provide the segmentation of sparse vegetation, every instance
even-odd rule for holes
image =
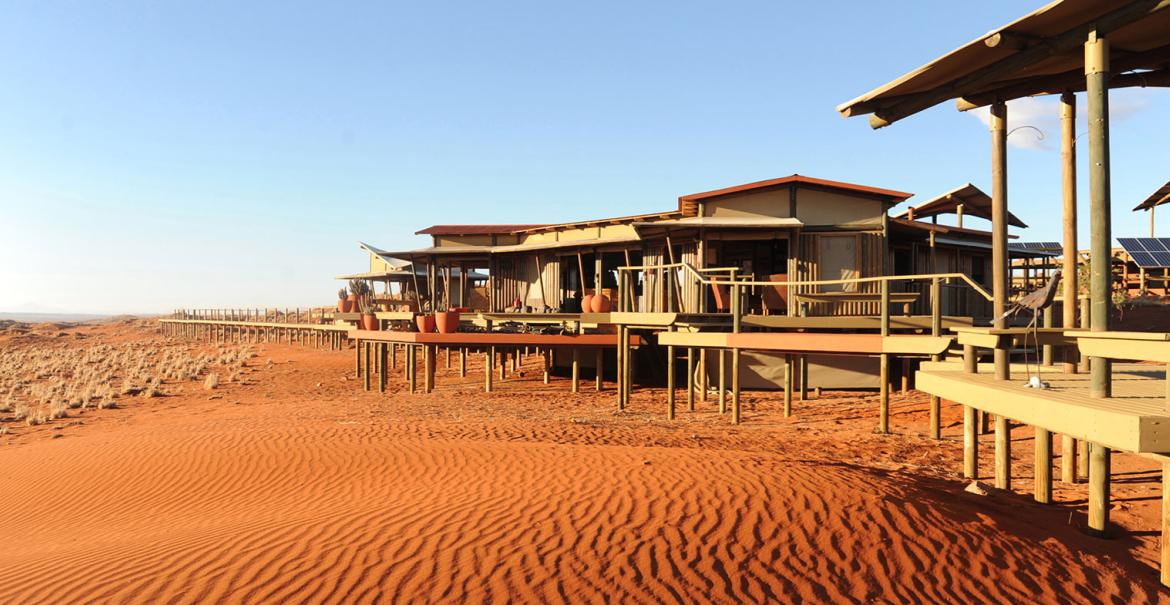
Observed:
[[[208,389],[219,387],[221,375],[227,375],[229,382],[239,383],[245,374],[247,362],[256,355],[248,346],[221,346],[212,350],[187,343],[159,341],[118,345],[99,344],[78,348],[75,344],[39,343],[35,346],[0,348],[0,430],[7,431],[5,422],[23,422],[31,427],[67,417],[79,410],[117,408],[119,397],[137,396],[146,399],[164,396],[183,382],[203,382]]]

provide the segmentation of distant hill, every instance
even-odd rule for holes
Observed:
[[[109,318],[112,315],[96,314],[52,313],[12,313],[0,311],[0,320],[9,320],[26,323],[63,322],[84,322]]]

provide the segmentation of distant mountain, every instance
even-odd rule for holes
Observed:
[[[26,323],[61,322],[83,322],[103,319],[111,317],[111,315],[95,314],[61,313],[34,313],[12,312],[4,312],[0,311],[0,320],[9,320]]]

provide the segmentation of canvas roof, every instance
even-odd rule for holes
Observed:
[[[871,126],[878,128],[948,100],[958,99],[963,109],[1026,96],[1085,90],[1083,45],[1092,30],[1109,40],[1112,52],[1110,87],[1170,85],[1170,46],[1166,34],[1170,28],[1170,0],[1057,0],[988,33],[926,64],[837,107],[845,117],[872,113]],[[1132,74],[1122,74],[1134,70],[1150,70]]]
[[[916,206],[912,206],[914,219],[920,219],[945,214],[957,214],[957,206],[962,203],[964,215],[974,215],[991,221],[991,213],[992,201],[990,196],[971,183],[963,185]],[[1008,216],[1009,225],[1021,228],[1028,228],[1025,223],[1009,211]],[[899,214],[896,218],[909,218],[910,209]]]
[[[1145,200],[1134,208],[1134,211],[1144,210],[1148,210],[1160,205],[1170,202],[1170,181],[1158,189]]]

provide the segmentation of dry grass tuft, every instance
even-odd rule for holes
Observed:
[[[235,382],[255,353],[247,345],[230,345],[210,348],[191,343],[153,338],[149,340],[118,345],[100,344],[78,347],[76,343],[40,343],[34,346],[0,348],[0,413],[33,426],[68,417],[72,410],[109,409],[118,407],[116,396],[137,396],[146,399],[164,396],[169,385],[175,385],[172,390],[181,390],[181,382],[201,381],[207,389],[219,388],[222,376],[229,376],[228,382]]]

